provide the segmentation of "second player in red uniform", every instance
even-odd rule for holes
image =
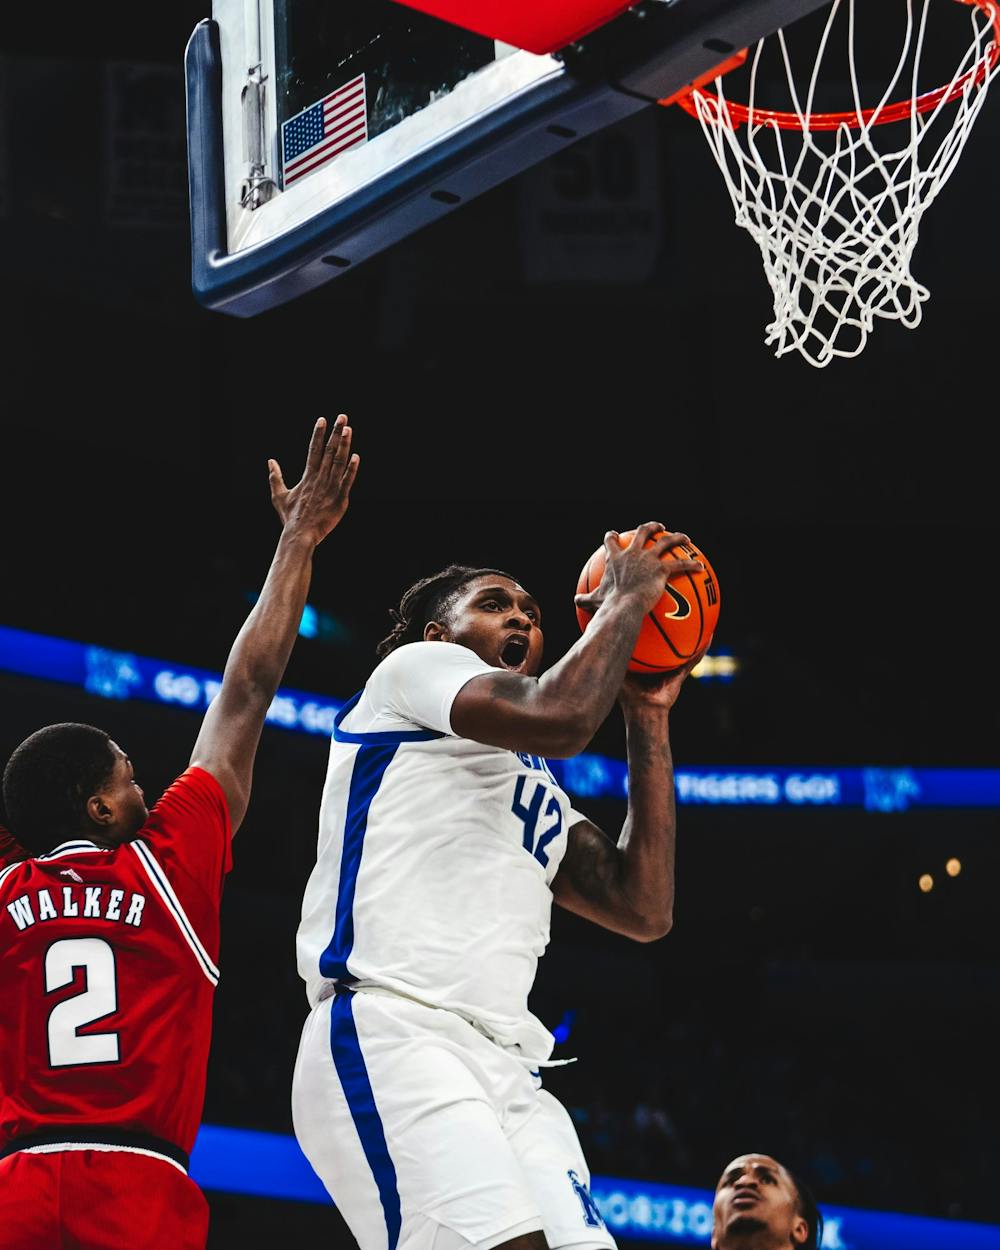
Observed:
[[[232,647],[220,691],[207,711],[187,769],[148,813],[128,755],[99,728],[75,724],[46,726],[17,747],[4,771],[4,801],[11,829],[28,856],[0,870],[0,999],[5,1007],[0,1034],[0,1250],[28,1250],[65,1245],[84,1250],[201,1250],[207,1235],[208,1204],[186,1171],[204,1100],[213,992],[219,976],[219,912],[223,882],[231,864],[230,842],[249,804],[253,761],[266,713],[286,666],[306,601],[314,549],[343,517],[359,461],[350,453],[351,431],[341,416],[328,436],[322,419],[315,428],[301,482],[289,491],[272,461],[271,495],[284,527],[261,596]]]

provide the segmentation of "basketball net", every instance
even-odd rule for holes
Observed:
[[[834,0],[804,92],[797,82],[784,32],[775,35],[791,93],[792,111],[779,112],[758,106],[758,72],[766,40],[759,41],[750,57],[749,100],[745,106],[726,99],[722,76],[714,79],[715,94],[698,86],[676,101],[698,119],[733,201],[737,224],[747,230],[759,246],[774,299],[774,320],[767,326],[765,340],[778,358],[796,350],[813,366],[825,367],[837,356],[854,357],[863,350],[877,318],[895,319],[911,329],[919,324],[929,292],[910,270],[921,218],[954,171],[995,76],[1000,55],[1000,0],[958,0],[970,6],[972,42],[946,86],[918,96],[918,79],[930,0],[905,0],[907,16],[903,47],[895,70],[877,105],[864,107],[855,63],[855,0]],[[839,113],[814,113],[813,105],[838,12],[847,8],[850,111]],[[894,99],[909,87],[909,99]],[[860,0],[868,6],[885,0]]]

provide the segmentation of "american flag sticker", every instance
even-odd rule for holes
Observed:
[[[284,123],[282,129],[282,165],[284,186],[288,187],[303,177],[322,167],[347,150],[365,143],[368,137],[365,78],[363,73]]]

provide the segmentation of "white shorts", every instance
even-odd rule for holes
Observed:
[[[338,994],[318,1004],[305,1022],[293,1079],[292,1108],[296,1138],[363,1250],[435,1250],[467,1244],[486,1250],[523,1233],[542,1230],[550,1247],[615,1248],[589,1192],[589,1174],[572,1121],[560,1103],[542,1088],[539,1074],[456,1015],[396,996],[364,992]]]

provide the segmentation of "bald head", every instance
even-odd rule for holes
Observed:
[[[804,1207],[798,1184],[788,1170],[770,1156],[755,1153],[739,1156],[726,1166],[716,1188],[713,1211],[712,1250],[803,1250],[816,1244],[815,1230]]]

